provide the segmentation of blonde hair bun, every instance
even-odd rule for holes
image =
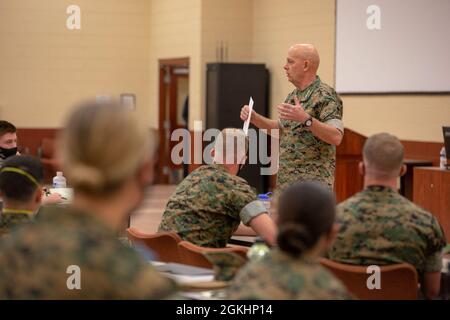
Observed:
[[[99,102],[95,101],[85,103],[76,108],[69,117],[63,132],[60,146],[62,165],[68,179],[69,184],[76,190],[89,193],[100,194],[111,193],[122,185],[128,179],[137,172],[139,166],[149,159],[151,153],[156,150],[150,150],[150,132],[136,117],[135,113],[115,102]]]

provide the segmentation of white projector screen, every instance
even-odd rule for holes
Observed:
[[[336,0],[336,62],[335,85],[338,93],[391,93],[414,92],[450,92],[450,0]]]

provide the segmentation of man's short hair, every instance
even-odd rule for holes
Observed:
[[[398,176],[403,163],[404,148],[398,138],[388,133],[379,133],[368,138],[363,147],[363,155],[366,173],[380,177],[390,178]]]
[[[249,145],[249,140],[242,129],[232,128],[224,128],[219,134],[216,138],[214,147],[215,151],[214,159],[216,163],[225,164],[233,164],[242,163],[242,161],[246,156],[248,151]]]
[[[15,126],[9,122],[4,120],[0,120],[0,137],[6,134],[7,133],[15,133],[17,130]]]
[[[0,191],[3,195],[3,197],[9,200],[24,202],[30,201],[37,188],[43,183],[43,168],[39,159],[31,156],[17,155],[9,158],[3,162],[0,168]]]

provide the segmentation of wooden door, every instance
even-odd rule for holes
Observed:
[[[188,74],[189,58],[182,58],[180,59],[160,60],[159,69],[159,138],[158,167],[156,179],[156,183],[161,184],[175,184],[179,182],[179,179],[174,178],[176,173],[183,170],[182,164],[174,164],[171,160],[171,154],[172,148],[179,142],[171,141],[171,136],[173,131],[179,128],[186,128],[186,124],[181,122],[179,118],[180,98],[180,81],[188,79]],[[187,72],[178,72],[181,70],[187,70]]]

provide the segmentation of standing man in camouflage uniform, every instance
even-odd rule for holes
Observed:
[[[344,130],[342,120],[343,109],[342,102],[333,88],[323,83],[317,75],[320,59],[316,48],[310,44],[296,44],[289,49],[286,63],[284,67],[288,80],[297,88],[288,95],[284,103],[277,106],[280,117],[279,121],[269,119],[253,111],[251,121],[255,126],[261,129],[281,129],[279,170],[277,176],[277,191],[281,191],[294,182],[300,180],[318,180],[333,189],[335,165],[335,148],[341,143]],[[248,106],[244,106],[241,111],[241,119],[245,121],[249,114]]]
[[[245,180],[237,176],[238,172],[245,162],[248,148],[248,141],[243,131],[238,129],[224,129],[218,136],[213,150],[214,164],[203,166],[194,171],[180,183],[168,202],[158,231],[173,231],[179,234],[182,239],[204,247],[225,247],[232,234],[236,231],[241,221],[244,225],[249,226],[269,243],[275,244],[276,228],[274,223],[267,213],[263,204],[258,200],[255,192]]]
[[[40,161],[36,158],[29,156],[13,156],[5,160],[0,168],[0,195],[3,199],[3,207],[0,213],[0,235],[8,233],[14,228],[27,223],[33,220],[35,214],[41,203],[42,195],[42,191],[43,169]]]
[[[330,259],[349,264],[364,265],[385,265],[401,263],[409,263],[417,269],[422,286],[421,287],[426,298],[433,298],[439,293],[442,262],[442,250],[446,244],[446,240],[437,219],[432,215],[400,195],[397,191],[397,178],[406,172],[406,168],[403,164],[403,146],[397,138],[387,133],[381,133],[372,136],[366,142],[363,149],[363,161],[360,165],[360,170],[364,177],[364,190],[338,205],[338,221],[340,225],[340,229],[334,242],[328,254]]]

